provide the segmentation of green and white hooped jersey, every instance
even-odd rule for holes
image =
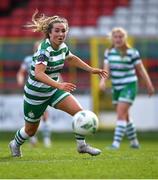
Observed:
[[[104,54],[104,63],[109,65],[110,72],[112,83],[112,87],[115,89],[119,89],[117,90],[124,88],[125,85],[132,82],[136,82],[137,81],[137,77],[136,73],[135,66],[136,65],[141,62],[140,56],[138,51],[135,49],[131,48],[127,49],[126,54],[122,57],[117,49],[113,48],[112,49],[106,50]]]
[[[46,69],[45,73],[54,80],[57,81],[58,81],[59,75],[62,69],[63,69],[65,58],[69,56],[71,53],[68,48],[66,44],[64,43],[61,44],[58,50],[54,50],[52,47],[50,42],[49,39],[45,39],[39,46],[37,51],[34,53],[29,76],[24,88],[24,100],[30,104],[35,105],[39,105],[45,102],[55,93],[57,89],[47,85],[39,81],[35,78],[35,65],[38,64],[42,63],[42,64],[46,65]]]

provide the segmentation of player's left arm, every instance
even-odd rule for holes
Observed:
[[[149,96],[153,95],[155,91],[154,87],[150,78],[141,60],[140,64],[139,62],[135,67],[140,76],[143,80],[144,81],[147,88],[147,89]]]
[[[108,72],[106,70],[97,68],[94,68],[90,66],[86,63],[83,61],[78,57],[72,54],[70,55],[66,58],[70,66],[74,66],[80,68],[93,74],[97,74],[101,76],[102,77],[106,78],[108,76]]]

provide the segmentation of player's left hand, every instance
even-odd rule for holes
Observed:
[[[155,93],[155,90],[152,84],[147,86],[148,95],[151,96]]]
[[[97,68],[92,68],[92,71],[91,69],[92,74],[97,74],[101,77],[104,78],[108,78],[108,72],[105,70]]]

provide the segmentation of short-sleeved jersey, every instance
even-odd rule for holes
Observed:
[[[116,89],[121,89],[128,83],[135,82],[137,81],[137,77],[136,73],[135,66],[136,65],[141,62],[140,56],[138,51],[136,49],[130,48],[126,50],[126,54],[123,56],[121,56],[119,51],[117,49],[113,48],[112,49],[106,50],[104,54],[104,63],[109,65],[110,72],[112,83],[113,88]]]
[[[45,39],[39,46],[37,51],[34,53],[33,57],[33,61],[31,65],[31,69],[30,72],[29,77],[24,88],[24,100],[30,104],[34,105],[38,105],[43,103],[49,99],[56,91],[57,89],[47,85],[42,82],[41,82],[35,78],[35,65],[41,63],[47,66],[46,67],[45,73],[52,79],[56,81],[58,81],[59,75],[62,69],[63,69],[65,58],[69,56],[71,53],[65,43],[62,43],[58,49],[59,50],[54,50],[52,47],[50,42],[49,39]]]
[[[21,63],[21,68],[27,71],[28,75],[31,68],[32,58],[33,58],[32,55],[29,55],[25,57],[22,64]]]

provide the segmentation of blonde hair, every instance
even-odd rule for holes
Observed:
[[[126,48],[130,48],[131,46],[128,44],[127,39],[128,35],[126,30],[124,28],[120,27],[115,27],[115,29],[114,27],[109,35],[109,37],[112,41],[112,38],[114,34],[114,33],[119,32],[124,36],[125,40],[125,46]],[[111,47],[111,48],[114,47],[113,43]]]
[[[111,39],[113,35],[113,34],[117,32],[120,32],[122,34],[124,34],[122,35],[126,38],[124,39],[127,39],[127,31],[121,27],[117,27],[113,28],[110,34]]]
[[[44,14],[38,15],[38,10],[36,10],[32,17],[32,22],[28,23],[25,27],[30,28],[35,32],[42,32],[46,35],[45,36],[49,38],[49,33],[51,33],[51,29],[53,28],[53,24],[58,23],[64,23],[66,26],[66,31],[68,31],[68,22],[65,18],[55,15],[56,16],[51,16],[49,17]]]

